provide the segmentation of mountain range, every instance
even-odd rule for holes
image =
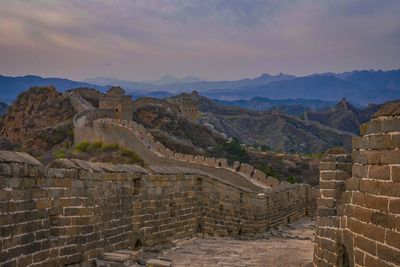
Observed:
[[[261,97],[254,97],[250,99],[231,100],[231,101],[214,99],[214,101],[222,105],[227,106],[234,106],[252,110],[265,111],[276,109],[278,107],[280,108],[276,111],[282,111],[285,113],[293,115],[303,115],[304,111],[317,110],[332,107],[337,103],[332,101],[312,100],[299,98],[297,99],[285,99],[279,100]]]
[[[32,86],[40,86],[53,85],[61,91],[79,87],[91,87],[104,92],[111,85],[121,85],[132,97],[147,96],[162,98],[178,93],[195,90],[210,98],[220,100],[246,100],[256,97],[270,98],[276,100],[293,99],[320,100],[326,102],[336,102],[345,97],[352,103],[364,105],[371,103],[381,103],[392,100],[400,99],[400,69],[397,70],[358,70],[340,73],[331,73],[313,74],[301,77],[285,74],[270,75],[266,73],[254,78],[248,78],[232,81],[204,81],[197,77],[190,77],[179,79],[169,76],[165,76],[158,80],[154,81],[140,82],[121,80],[105,77],[100,77],[86,80],[82,82],[59,78],[45,78],[31,75],[16,77],[0,76],[0,99],[9,103],[21,92]]]
[[[22,92],[34,86],[46,86],[51,85],[56,86],[58,90],[63,91],[74,88],[85,87],[89,87],[94,88],[100,90],[105,90],[105,87],[97,85],[80,82],[62,78],[44,78],[39,76],[29,75],[16,77],[4,76],[0,75],[0,100],[4,102],[9,103],[13,102],[18,95]]]

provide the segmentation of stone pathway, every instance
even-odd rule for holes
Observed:
[[[181,240],[176,242],[176,247],[162,251],[160,256],[170,260],[173,266],[224,266],[228,267],[239,266],[269,266],[273,267],[312,266],[313,244],[314,222],[308,219],[304,219],[285,227],[276,230],[272,230],[269,234],[258,239],[248,240],[240,240],[232,238],[216,238],[210,237]]]
[[[261,267],[265,266],[278,267],[312,267],[313,245],[315,226],[315,221],[308,218],[304,218],[289,225],[272,229],[266,234],[262,236],[252,237],[241,236],[237,238],[205,237],[201,237],[178,240],[173,243],[148,248],[138,251],[121,250],[110,253],[103,253],[102,256],[95,260],[95,266],[102,267],[107,267],[111,266],[116,267],[123,266],[138,267],[142,266],[161,267],[183,267],[192,266],[196,267],[200,266],[215,267],[245,267],[249,266]]]

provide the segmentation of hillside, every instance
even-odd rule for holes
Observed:
[[[230,161],[238,160],[249,163],[270,175],[280,179],[285,179],[288,177],[294,177],[298,181],[304,181],[311,184],[316,184],[318,181],[318,160],[311,158],[272,152],[258,152],[252,149],[248,149],[244,147],[236,140],[228,141],[224,132],[219,133],[212,129],[209,124],[205,121],[201,124],[193,123],[177,115],[178,108],[170,102],[178,97],[174,97],[167,102],[159,99],[144,98],[140,98],[134,101],[134,120],[139,123],[143,124],[152,134],[155,138],[172,150],[177,152],[195,154],[200,154],[217,158],[222,157],[226,158]],[[211,100],[204,98],[203,105],[208,105],[210,114],[220,106],[214,104]],[[244,111],[239,108],[233,107],[226,107],[226,112],[239,115]]]
[[[343,99],[332,108],[321,111],[310,111],[307,113],[309,121],[316,121],[322,124],[341,130],[349,132],[356,134],[360,134],[359,133],[360,124],[368,121],[371,117],[383,104],[377,105],[370,105],[365,108],[357,108],[352,105],[345,99]]]
[[[312,154],[315,153],[321,153],[334,146],[342,146],[350,150],[352,134],[339,131],[336,129],[321,125],[317,123],[305,123],[304,120],[296,117],[274,112],[256,111],[230,106],[223,106],[205,97],[200,96],[197,103],[202,113],[202,123],[210,126],[216,131],[224,134],[229,137],[234,137],[249,145],[255,144],[264,145],[275,151]],[[183,94],[169,99],[176,101],[185,95]]]
[[[331,102],[318,100],[300,99],[285,99],[279,100],[261,97],[254,97],[250,99],[243,99],[230,101],[224,100],[213,100],[217,103],[227,106],[234,106],[252,110],[265,111],[272,111],[270,110],[280,111],[287,114],[294,115],[303,115],[304,111],[309,111],[334,106],[336,102]]]
[[[278,153],[272,152],[264,152],[256,151],[253,149],[247,149],[248,161],[253,166],[261,170],[268,175],[272,176],[281,180],[285,180],[289,177],[298,182],[304,182],[313,185],[319,185],[319,157],[310,157],[293,154]]]
[[[39,154],[43,151],[48,150],[58,145],[72,144],[72,121],[75,111],[68,97],[59,92],[54,87],[50,86],[48,87],[33,87],[19,95],[1,119],[1,125],[0,134],[2,138],[15,145],[35,155]]]
[[[147,98],[140,98],[134,102],[134,109],[133,120],[143,125],[150,130],[151,134],[157,139],[172,150],[184,153],[197,153],[205,155],[212,152],[214,147],[220,142],[224,142],[224,138],[220,135],[212,131],[206,127],[189,121],[182,117],[178,116],[177,112],[178,108],[172,104],[166,102],[162,100]]]

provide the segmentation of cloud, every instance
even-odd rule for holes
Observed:
[[[321,71],[337,71],[356,68],[398,68],[400,33],[397,10],[400,10],[400,1],[390,0],[379,1],[369,0],[328,1],[306,0],[283,1],[273,0],[126,0],[84,0],[55,1],[43,0],[3,0],[0,9],[0,59],[8,64],[0,64],[0,73],[21,74],[30,73],[65,76],[78,79],[99,75],[141,80],[152,79],[167,73],[182,76],[195,74],[210,79],[235,79],[245,76],[254,76],[262,72],[287,72],[298,74]],[[38,62],[42,66],[34,68]],[[41,59],[32,61],[32,57]]]

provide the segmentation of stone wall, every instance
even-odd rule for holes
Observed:
[[[221,159],[209,158],[197,155],[174,153],[159,142],[156,142],[143,126],[132,121],[112,119],[111,114],[105,114],[101,119],[102,110],[86,111],[86,115],[77,115],[75,122],[74,135],[75,143],[79,143],[83,141],[90,141],[88,142],[101,141],[107,143],[115,143],[133,150],[144,158],[145,162],[151,158],[150,165],[154,161],[160,161],[151,156],[145,157],[150,152],[157,156],[172,159],[178,161],[184,161],[217,168],[222,168],[237,173],[257,186],[262,187],[275,187],[280,185],[280,181],[271,177],[267,177],[263,172],[246,163],[235,163],[239,165],[229,166],[226,159]]]
[[[270,227],[305,215],[312,206],[308,198],[310,188],[305,185],[290,185],[268,190],[262,193],[232,185],[215,177],[205,175],[197,170],[174,167],[152,167],[145,169],[134,165],[94,163],[77,160],[56,160],[46,167],[28,154],[0,151],[0,266],[61,266],[87,262],[102,253],[120,249],[154,245],[200,233],[212,235],[239,235],[249,233],[263,233]]]
[[[392,103],[376,113],[372,120],[361,126],[361,136],[353,139],[352,163],[349,155],[334,153],[327,154],[320,163],[320,194],[318,202],[316,238],[314,260],[315,266],[400,266],[400,134],[400,112],[398,103]]]
[[[90,103],[84,98],[78,94],[74,92],[69,92],[67,93],[70,99],[72,105],[76,111],[81,112],[88,110],[93,110],[95,109],[91,103]]]

